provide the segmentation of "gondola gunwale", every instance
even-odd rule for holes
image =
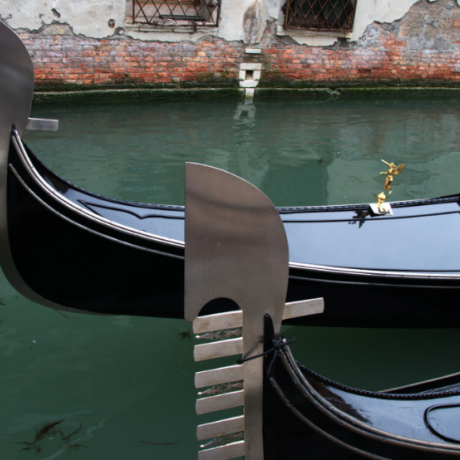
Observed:
[[[41,168],[46,171],[47,175],[53,176],[58,181],[64,184],[70,188],[83,194],[105,201],[116,204],[146,209],[156,209],[166,211],[176,211],[184,213],[185,209],[185,206],[148,203],[135,202],[122,200],[111,197],[108,197],[85,189],[68,181],[57,174],[42,162],[29,148],[31,153],[26,151],[27,157],[33,157],[31,161],[33,163],[38,163]],[[172,218],[184,219],[183,214],[182,216],[174,217]],[[27,145],[21,140],[23,146]]]
[[[460,445],[420,440],[395,434],[370,426],[343,412],[327,401],[308,381],[298,365],[288,346],[278,353],[279,359],[292,382],[302,395],[319,411],[341,427],[365,437],[376,441],[425,452],[430,451],[434,453],[455,455],[460,457]],[[405,400],[423,399],[427,400],[447,396],[460,395],[460,390],[426,394],[402,394],[380,393],[364,390],[348,389],[364,396],[375,398]],[[277,383],[274,377],[270,376],[268,380],[278,396],[283,395],[286,407],[302,422],[302,418],[309,420],[289,400]],[[331,381],[337,387],[346,387]]]
[[[325,273],[331,273],[339,275],[354,275],[366,277],[392,278],[425,279],[460,279],[460,274],[451,274],[452,270],[448,271],[450,273],[434,272],[436,273],[428,272],[391,271],[356,269],[351,268],[324,266],[320,265],[306,264],[295,262],[290,262],[290,268],[305,271],[311,271]],[[305,279],[307,278],[297,277],[297,279]]]
[[[369,203],[359,203],[357,204],[329,205],[323,206],[284,207],[278,207],[276,208],[280,214],[292,214],[308,212],[328,212],[351,211],[369,211]],[[398,208],[415,207],[428,205],[459,202],[460,200],[460,194],[453,194],[444,196],[425,199],[411,200],[404,200],[391,202],[392,208]],[[374,216],[374,219],[398,218],[394,216],[386,216],[384,217]],[[356,220],[363,220],[366,218],[358,218]]]
[[[148,239],[167,247],[185,248],[183,241],[173,239],[127,227],[98,215],[94,211],[90,212],[72,202],[50,187],[38,172],[25,148],[17,131],[13,130],[12,139],[17,152],[24,166],[35,182],[45,193],[71,210],[104,226],[120,232],[134,236],[140,239]],[[294,262],[289,262],[290,269],[305,272],[325,273],[336,275],[356,276],[361,279],[373,277],[386,279],[390,278],[422,280],[460,280],[460,274],[436,272],[359,269],[343,267],[327,266]],[[42,168],[60,182],[82,194],[96,198],[109,203],[146,209],[183,212],[184,207],[169,205],[160,205],[141,203],[134,203],[102,196],[80,188],[64,180],[44,165],[38,158],[34,156]],[[424,287],[433,288],[460,289],[460,286],[404,285],[370,282],[334,280],[324,280],[299,276],[291,274],[289,278],[294,279],[321,282],[372,285],[411,287],[416,288]],[[331,211],[358,210],[368,209],[368,204],[353,205],[314,207],[294,208],[286,212],[287,208],[277,208],[280,213],[312,212]],[[460,198],[457,194],[451,196],[432,199],[391,203],[397,207],[429,205],[438,203],[455,202]],[[157,217],[166,218],[181,219],[181,216],[161,216]],[[297,222],[284,220],[284,224]],[[166,256],[170,256],[168,252],[159,252]],[[176,254],[171,256],[181,258],[184,256]],[[413,218],[423,216],[407,216]],[[455,213],[454,210],[445,214]],[[148,215],[139,218],[145,218],[150,216]],[[438,215],[434,213],[426,215]]]
[[[442,215],[453,214],[458,214],[460,210],[440,212],[433,212],[425,214],[409,215],[399,216],[395,215],[389,216],[372,216],[372,222],[387,220],[392,219],[390,220],[406,219],[415,218],[419,218]],[[290,220],[283,220],[283,224],[309,223],[316,223],[345,222],[349,222],[351,218],[344,218],[346,217],[338,219],[312,219]],[[357,218],[353,220],[357,222],[363,221],[367,220],[364,218]],[[435,203],[438,204],[447,204],[443,202],[441,203]],[[446,202],[449,203],[453,203],[456,201]],[[411,206],[408,206],[403,208],[406,209]]]
[[[445,375],[441,377],[420,381],[415,383],[391,388],[384,390],[378,392],[381,393],[389,393],[396,394],[401,393],[403,394],[414,393],[414,391],[407,391],[411,389],[418,388],[417,393],[424,392],[429,392],[433,391],[433,386],[435,383],[439,384],[444,381],[455,380],[456,385],[460,384],[460,372],[456,372],[456,373]],[[442,384],[442,388],[443,387],[451,385],[450,383],[448,384]]]
[[[290,267],[290,279],[305,283],[347,285],[351,285],[373,287],[382,287],[436,289],[459,289],[460,286],[457,282],[458,278],[456,274],[448,276],[440,273],[439,276],[430,276],[434,274],[426,274],[426,276],[410,276],[403,272],[400,276],[394,274],[376,273],[359,273],[337,272],[328,270],[314,269],[298,269]]]
[[[179,248],[183,248],[183,242],[153,234],[143,231],[134,229],[115,222],[97,215],[88,211],[82,207],[77,205],[49,186],[43,178],[38,172],[28,156],[21,139],[16,129],[12,129],[12,142],[21,161],[27,172],[39,188],[49,196],[53,198],[55,201],[83,217],[111,229],[139,238],[152,241],[161,244]]]
[[[164,252],[143,246],[136,245],[120,239],[115,238],[103,233],[90,228],[75,221],[59,212],[43,200],[25,183],[20,175],[12,165],[9,165],[10,170],[12,171],[16,178],[21,184],[25,190],[43,206],[51,212],[73,225],[100,237],[104,238],[117,243],[122,244],[131,248],[140,250],[163,256],[175,258],[183,260],[183,256]]]
[[[88,219],[67,206],[63,203],[56,200],[54,195],[51,195],[45,190],[34,180],[30,176],[28,168],[24,167],[24,163],[19,154],[17,155],[20,159],[19,163],[15,163],[14,159],[8,163],[8,169],[13,176],[19,183],[38,203],[38,205],[43,207],[67,222],[72,224],[85,231],[126,246],[164,256],[183,260],[183,247],[170,246],[169,252],[165,252],[157,248],[159,247],[163,249],[164,245],[152,240],[136,238],[134,235],[121,233],[96,221]],[[12,140],[12,148],[17,154],[17,147]],[[120,234],[124,239],[119,238]],[[137,244],[138,242],[143,244],[144,245]]]

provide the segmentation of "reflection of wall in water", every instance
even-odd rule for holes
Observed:
[[[255,105],[252,98],[245,98],[244,102],[237,105],[234,117],[235,121],[234,142],[238,144],[238,151],[232,156],[231,163],[233,171],[239,171],[235,173],[260,189],[270,166],[265,157],[259,154],[257,147],[254,143],[256,136],[256,118],[257,114]]]
[[[458,193],[459,148],[457,127],[460,121],[457,99],[435,99],[368,101],[356,100],[340,101],[256,100],[255,110],[237,117],[244,100],[180,102],[152,101],[146,103],[97,105],[73,105],[71,111],[67,106],[41,105],[34,108],[32,116],[61,119],[60,130],[56,133],[25,132],[25,139],[44,162],[66,179],[96,193],[137,202],[162,202],[168,204],[183,204],[184,161],[195,161],[212,165],[240,175],[266,192],[276,205],[313,205],[373,202],[383,187],[384,177],[378,174],[386,169],[380,159],[407,164],[404,172],[395,179],[394,190],[388,199],[401,200]]]

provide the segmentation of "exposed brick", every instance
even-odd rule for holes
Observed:
[[[460,79],[460,8],[447,9],[446,5],[454,4],[454,0],[439,0],[433,3],[423,0],[414,4],[395,30],[387,25],[374,23],[371,27],[377,31],[370,40],[367,33],[357,42],[346,43],[340,42],[330,47],[311,47],[266,34],[266,44],[260,56],[249,56],[244,52],[247,45],[214,38],[195,43],[189,41],[173,43],[136,40],[123,36],[117,38],[98,40],[82,36],[62,35],[47,36],[41,33],[21,32],[20,36],[33,57],[37,88],[58,84],[107,85],[171,83],[173,77],[180,78],[180,82],[195,82],[197,85],[218,80],[233,86],[241,62],[263,62],[262,83],[269,85],[271,81],[282,81],[286,84],[306,84],[311,85],[335,82],[340,83],[357,80],[371,84],[393,81],[399,83],[407,81],[457,83]],[[424,36],[425,24],[429,21],[442,45],[437,48],[434,43]],[[429,49],[418,49],[425,42]]]

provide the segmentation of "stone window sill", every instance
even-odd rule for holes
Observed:
[[[158,32],[192,34],[196,32],[201,32],[205,31],[209,33],[213,30],[217,31],[217,27],[213,26],[187,27],[180,27],[176,26],[166,27],[158,27],[145,24],[125,24],[125,30],[131,32],[142,32],[146,33],[153,32],[157,33]]]
[[[307,37],[313,37],[336,38],[340,38],[340,37],[348,39],[351,37],[351,31],[347,32],[339,31],[326,31],[328,32],[321,31],[317,31],[297,29],[286,29],[281,25],[277,25],[277,36],[283,36],[300,37],[298,36]]]

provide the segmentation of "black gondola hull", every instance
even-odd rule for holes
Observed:
[[[412,386],[411,393],[379,393],[350,388],[321,377],[295,361],[289,349],[285,347],[275,356],[271,352],[265,358],[263,435],[264,435],[264,460],[299,460],[307,458],[322,460],[343,460],[369,458],[377,460],[438,460],[460,456],[460,438],[457,429],[460,418],[460,376],[456,374],[456,384],[444,388],[447,379],[439,379],[438,386],[429,391],[423,391],[424,384]],[[265,350],[272,348],[273,327],[269,316],[266,321]]]
[[[86,228],[78,226],[78,222],[67,220],[39,203],[11,171],[8,177],[8,225],[11,253],[15,266],[24,282],[34,291],[46,299],[59,305],[93,313],[124,314],[178,318],[183,318],[183,260],[137,249],[93,233]],[[93,226],[92,230],[107,233],[106,229]]]
[[[166,235],[180,238],[180,227],[183,223],[183,208],[139,205],[113,200],[86,192],[64,181],[50,171],[25,147],[21,157],[20,149],[11,143],[7,181],[7,221],[12,262],[21,280],[12,284],[22,293],[22,285],[56,306],[92,313],[123,314],[175,318],[184,318],[183,303],[184,288],[183,269],[183,246],[150,239],[142,234],[132,234],[106,225],[107,218],[115,213],[121,223],[136,230],[149,229],[150,222],[160,221]],[[298,324],[379,327],[452,327],[460,325],[460,309],[456,303],[460,281],[454,276],[410,276],[369,270],[364,274],[357,270],[332,270],[305,265],[293,264],[290,269],[290,281],[286,301],[323,297],[327,306],[325,314],[296,320]],[[52,191],[90,210],[91,216],[77,211],[58,199],[35,180],[25,160],[26,155],[39,176],[54,187]],[[327,211],[302,214],[300,221],[306,217],[319,221],[336,215]],[[211,312],[219,312],[226,308],[226,302],[214,302]],[[292,212],[285,216],[286,225],[306,225],[292,222]],[[457,202],[450,201],[451,208],[458,208]],[[93,215],[104,220],[90,219]],[[352,215],[357,212],[345,211]]]

